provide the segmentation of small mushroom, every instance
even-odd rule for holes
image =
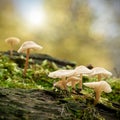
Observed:
[[[66,78],[72,76],[73,76],[74,72],[74,70],[57,70],[53,72],[50,72],[48,76],[52,78],[61,78],[62,84],[66,90],[67,87],[66,82],[67,84]],[[56,84],[59,84],[59,80],[58,83]],[[61,85],[61,82],[60,83]]]
[[[6,39],[5,38],[5,42],[9,44],[10,46],[10,57],[12,57],[14,45],[17,45],[20,41],[20,39],[16,37],[10,37]]]
[[[82,78],[85,74],[85,76],[90,74],[91,72],[92,71],[85,66],[81,65],[82,66],[79,66],[75,68],[75,74],[74,75],[76,76],[80,76],[81,81],[80,79],[79,83],[79,88],[82,89]]]
[[[63,70],[59,69],[61,70],[55,70],[57,71],[50,72],[48,76],[54,78],[63,78],[63,79],[67,77],[73,76],[74,72],[74,70]]]
[[[75,76],[73,76],[68,78],[67,79],[67,86],[71,86],[73,90],[74,89],[75,89],[76,84],[78,84],[81,79]]]
[[[59,80],[59,81],[54,83],[53,86],[62,90],[67,90],[66,82],[68,81],[63,80]]]
[[[98,78],[98,82],[99,81],[103,78],[101,77],[106,77],[113,76],[111,75],[113,74],[104,68],[100,67],[96,67],[92,69],[91,77],[92,76],[96,76],[97,74]]]
[[[90,88],[93,88],[95,92],[95,99],[94,104],[95,106],[98,102],[100,98],[101,93],[104,91],[106,93],[110,93],[112,90],[110,85],[105,81],[100,81],[96,82],[92,82],[84,83],[82,84]]]
[[[27,51],[26,56],[26,60],[23,74],[25,77],[26,73],[28,67],[28,63],[30,51],[31,49],[35,50],[39,50],[43,48],[43,47],[39,45],[32,41],[28,41],[24,42],[18,50],[18,53],[22,52]]]
[[[73,90],[74,88],[75,90],[75,86],[78,82],[79,84],[79,78],[74,76],[70,77],[65,80],[64,79],[60,80],[59,81],[54,83],[53,86],[57,88],[60,88],[62,90],[67,90],[67,86],[71,86]]]

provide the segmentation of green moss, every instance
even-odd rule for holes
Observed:
[[[47,61],[49,60],[45,60],[40,64],[29,64],[29,69],[28,67],[26,75],[24,78],[23,73],[23,68],[25,67],[19,67],[24,65],[19,65],[13,61],[7,56],[3,55],[0,55],[0,87],[15,88],[22,88],[27,89],[34,88],[38,88],[52,90],[53,88],[53,83],[59,80],[57,79],[53,79],[48,77],[49,72],[54,71],[60,69],[59,66],[58,66],[53,62]],[[108,79],[107,82],[111,85],[112,89],[112,92],[110,93],[102,93],[101,98],[107,98],[108,102],[109,101],[120,103],[120,80],[118,79]],[[84,86],[83,87],[82,93],[87,95],[85,96],[88,97],[93,97],[94,100],[94,92],[93,90],[88,88]],[[96,78],[83,77],[83,82],[96,81]],[[63,69],[72,69],[72,67],[67,65],[68,66],[64,66]],[[80,100],[81,102],[81,98],[79,98]],[[21,55],[20,58],[18,59],[21,59]],[[32,61],[32,60],[33,59],[29,60]],[[76,87],[77,89],[77,86]]]
[[[24,78],[23,73],[23,69],[24,68],[18,67],[22,65],[17,66],[19,65],[18,64],[11,60],[8,56],[2,55],[0,57],[0,85],[1,87],[14,88],[37,88],[52,89],[53,85],[53,83],[57,80],[49,78],[48,76],[49,72],[59,69],[59,67],[53,62],[49,62],[48,60],[44,60],[41,64],[42,65],[38,64],[29,64],[29,69],[28,67],[26,75]],[[30,61],[32,61],[31,59]]]

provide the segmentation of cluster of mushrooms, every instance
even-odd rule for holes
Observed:
[[[90,88],[94,89],[95,93],[95,97],[94,104],[95,105],[97,104],[100,98],[101,93],[104,91],[106,93],[108,93],[112,91],[111,87],[106,81],[102,80],[102,78],[106,78],[113,75],[112,74],[112,73],[105,69],[106,68],[99,67],[95,67],[91,69],[89,69],[85,66],[82,65],[78,66],[74,69],[72,70],[59,70],[51,72],[50,72],[48,76],[52,78],[58,78],[62,79],[52,85],[55,87],[63,90],[67,90],[69,85],[70,86],[74,89],[75,89],[77,83],[80,90],[81,89],[82,91],[82,85],[84,85]],[[97,82],[92,82],[82,83],[82,80],[83,76],[89,76],[87,77],[97,76],[98,80]]]
[[[59,70],[52,72],[50,72],[48,76],[52,78],[58,78],[62,79],[52,85],[55,87],[59,88],[63,90],[67,90],[68,86],[71,86],[74,90],[76,86],[77,83],[80,90],[81,89],[82,91],[82,85],[84,85],[90,88],[93,88],[95,92],[95,99],[94,104],[97,104],[100,98],[100,96],[102,92],[103,91],[107,93],[111,92],[112,91],[111,87],[107,82],[102,80],[103,76],[104,77],[112,76],[112,73],[101,67],[96,67],[90,70],[85,66],[82,65],[77,67],[73,70]],[[43,47],[32,41],[25,41],[18,50],[18,53],[26,51],[26,60],[24,69],[23,74],[25,77],[28,66],[28,62],[31,48],[33,50],[41,50]],[[10,37],[5,40],[6,44],[7,42],[10,46],[10,55],[12,58],[13,51],[13,47],[16,45],[20,42],[20,39],[15,37]],[[99,81],[95,82],[82,83],[82,80],[83,76],[95,76],[97,75],[98,76],[98,80]]]
[[[33,50],[41,50],[43,47],[32,41],[25,41],[18,50],[17,52],[19,53],[22,52],[26,51],[26,60],[23,73],[23,76],[26,76],[26,72],[28,67],[28,62],[31,48]],[[20,43],[20,39],[15,37],[10,37],[8,38],[4,41],[10,45],[10,55],[12,58],[13,52],[13,47],[19,43]]]

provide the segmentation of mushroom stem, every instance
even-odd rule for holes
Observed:
[[[11,47],[10,50],[10,57],[12,57],[13,53],[13,44],[11,42],[10,47]]]
[[[66,81],[64,79],[62,84],[65,90],[67,90]]]
[[[67,89],[67,84],[66,86],[67,81],[66,83],[66,77],[63,77],[62,79],[63,83],[62,81],[62,86],[63,86],[66,91]]]
[[[82,91],[82,74],[80,74],[79,86],[79,87]]]
[[[98,102],[100,98],[101,92],[102,91],[96,90],[95,93],[95,97],[94,104],[95,106]]]
[[[102,75],[100,74],[98,74],[98,81],[101,81],[102,77]]]
[[[26,72],[28,67],[28,63],[29,57],[30,49],[27,49],[26,58],[25,66],[24,69],[23,76],[26,76]]]
[[[76,83],[75,81],[71,81],[72,87],[74,89],[75,89]]]
[[[67,82],[67,83],[71,82],[71,86],[74,90],[75,88],[76,83],[74,78],[70,78],[70,80],[68,77]]]

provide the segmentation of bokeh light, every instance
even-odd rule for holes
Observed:
[[[4,41],[7,37],[15,36],[21,38],[21,43],[28,40],[32,40],[43,46],[42,53],[48,54],[54,57],[67,60],[73,61],[80,65],[81,64],[85,65],[90,64],[94,66],[102,66],[109,69],[114,69],[115,67],[119,70],[120,67],[119,58],[120,51],[119,53],[120,41],[119,43],[120,35],[120,27],[119,29],[120,21],[120,14],[119,10],[120,2],[119,0],[112,1],[102,0],[101,1],[97,0],[91,0],[93,1],[85,0],[62,0],[60,1],[54,0],[2,0],[0,2],[0,12],[1,10],[0,17],[0,38],[1,42],[0,46],[1,50],[8,50],[9,48]],[[15,47],[16,51],[20,45],[19,45]]]

